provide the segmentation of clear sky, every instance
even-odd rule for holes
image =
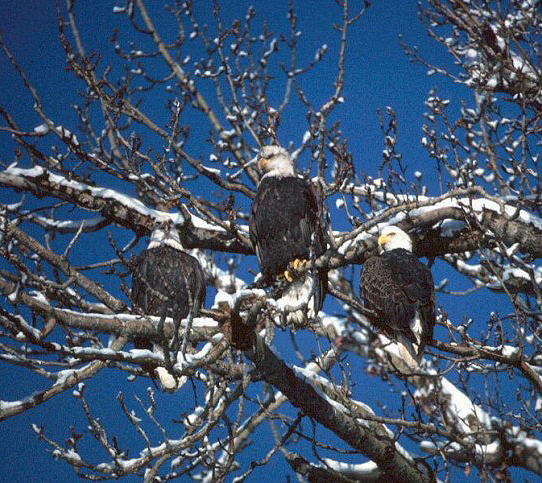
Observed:
[[[441,97],[455,99],[453,109],[459,109],[459,96],[466,95],[466,90],[448,80],[427,75],[425,67],[410,63],[399,45],[399,33],[407,43],[420,45],[422,52],[444,64],[449,63],[443,48],[430,40],[417,16],[417,3],[383,0],[374,2],[362,19],[352,29],[349,41],[344,95],[346,103],[335,114],[350,142],[357,169],[374,177],[382,156],[383,142],[377,112],[391,105],[400,121],[398,149],[403,154],[411,181],[415,170],[424,172],[424,180],[433,194],[437,194],[436,180],[429,178],[434,166],[421,147],[424,101],[430,89],[437,86]],[[77,124],[70,104],[77,101],[77,92],[70,73],[65,70],[64,55],[59,43],[54,1],[33,0],[20,2],[4,1],[1,31],[5,41],[41,94],[46,111],[74,132]],[[39,407],[1,423],[0,454],[0,473],[13,481],[37,482],[50,481],[77,481],[73,471],[64,462],[55,462],[31,429],[31,424],[44,425],[49,435],[58,440],[67,437],[70,424],[83,425],[81,409],[69,392]],[[322,42],[330,45],[329,60],[334,59],[339,37],[330,24],[340,21],[340,11],[332,0],[298,1],[299,29],[304,32],[300,40],[299,60],[312,58]],[[104,52],[103,64],[114,61],[109,40],[114,27],[122,28],[121,35],[129,35],[125,21],[112,13],[112,1],[80,2],[77,8],[80,26],[87,52]],[[0,105],[11,113],[25,129],[31,130],[40,123],[19,77],[14,73],[5,57],[0,56]],[[119,414],[115,398],[119,389],[126,390],[125,376],[108,369],[101,378],[99,391],[89,383],[89,396],[102,411],[101,417],[113,423]],[[0,399],[10,400],[26,395],[35,382],[25,371],[0,365],[1,386]],[[288,28],[286,17],[287,1],[253,1],[257,11],[255,26],[267,22],[271,30],[286,32]],[[304,87],[312,96],[316,105],[330,96],[336,71],[331,61],[327,67],[316,71]],[[447,305],[451,319],[484,313],[489,299],[476,296],[468,299],[468,305],[456,306],[457,299],[441,296],[438,301]],[[299,110],[283,121],[281,141],[299,144],[306,129],[303,112]],[[284,481],[287,470],[280,457],[276,455],[277,474],[269,474],[270,467],[253,474],[251,481]],[[358,381],[359,398],[377,408],[378,394],[371,393],[372,379]],[[231,0],[224,3],[223,12],[228,19],[245,14],[249,2]],[[13,147],[5,134],[0,134],[0,159],[8,164],[13,159]],[[152,8],[157,28],[168,28],[164,14]],[[128,390],[143,392],[148,380],[128,385]],[[441,272],[435,273],[435,282],[452,274],[439,264]],[[159,98],[156,104],[157,116],[164,108],[163,98]],[[201,12],[211,24],[210,8],[204,7]],[[455,279],[457,289],[465,283]],[[90,256],[99,255],[91,251]]]

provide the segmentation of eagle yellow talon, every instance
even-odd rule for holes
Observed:
[[[288,269],[284,273],[284,277],[289,283],[293,282],[294,278]]]
[[[308,261],[301,259],[296,259],[288,264],[288,267],[285,273],[286,278],[290,283],[294,279],[299,277],[299,276],[306,268]],[[286,277],[286,272],[288,274]]]
[[[306,265],[306,261],[305,260],[295,259],[293,262],[293,266],[296,271],[301,271],[304,267]]]

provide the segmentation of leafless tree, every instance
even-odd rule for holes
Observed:
[[[436,90],[427,97],[422,145],[433,164],[423,176],[437,178],[440,192],[430,196],[421,173],[408,174],[397,146],[397,118],[391,107],[381,116],[384,148],[380,166],[360,167],[336,121],[342,107],[349,32],[357,27],[368,5],[345,1],[330,2],[337,33],[325,42],[336,45],[335,80],[324,103],[316,104],[309,89],[329,48],[323,43],[308,64],[298,64],[299,35],[295,8],[290,4],[286,33],[278,35],[261,26],[252,7],[232,23],[224,23],[219,0],[212,4],[214,24],[203,25],[191,0],[167,7],[176,35],[165,35],[142,0],[130,0],[114,10],[121,28],[112,35],[115,64],[109,64],[81,40],[86,21],[77,17],[75,0],[58,6],[58,29],[68,68],[79,83],[78,124],[69,125],[45,110],[31,73],[24,70],[1,37],[2,50],[25,85],[40,125],[26,126],[2,107],[2,131],[12,136],[13,159],[3,158],[0,285],[1,361],[30,371],[42,382],[17,401],[0,401],[0,419],[15,417],[70,390],[89,427],[70,427],[69,416],[58,417],[69,435],[63,443],[50,438],[47,426],[34,426],[39,438],[84,478],[105,479],[137,474],[152,482],[189,476],[207,481],[246,480],[275,458],[285,458],[298,478],[313,481],[428,481],[447,478],[454,471],[478,471],[482,480],[510,480],[513,466],[542,475],[542,402],[541,279],[542,235],[540,170],[542,95],[541,54],[542,9],[539,1],[430,0],[420,5],[420,17],[430,34],[455,60],[454,69],[431,63],[414,47],[404,44],[406,55],[438,75],[465,86],[465,99],[443,99]],[[253,284],[258,269],[246,228],[259,174],[252,161],[260,146],[283,141],[320,194],[327,224],[328,250],[313,263],[330,270],[328,304],[334,303],[335,315],[324,312],[307,328],[314,337],[310,354],[297,345],[302,328],[281,326],[271,295]],[[378,229],[396,223],[414,236],[416,253],[438,266],[447,265],[471,285],[461,293],[441,282],[437,292],[498,297],[506,312],[490,307],[476,319],[452,320],[445,305],[439,304],[436,337],[418,374],[399,372],[359,301],[351,268],[375,253]],[[166,363],[161,355],[132,348],[135,336],[161,341],[156,317],[143,317],[129,302],[130,263],[157,221],[175,223],[183,243],[203,264],[209,289],[206,309],[193,323],[188,351],[174,362],[174,373],[188,380],[177,393],[137,392],[132,381],[148,377],[141,365]],[[91,391],[103,391],[102,397],[133,431],[132,447],[127,447],[86,396]],[[382,407],[372,408],[352,395],[363,377],[383,381]],[[119,394],[101,389],[105,367],[127,375]],[[295,103],[304,107],[299,132],[285,134],[281,125]],[[275,439],[256,456],[247,453],[250,441],[263,430]],[[161,406],[183,403],[174,420],[161,417]],[[101,258],[81,263],[80,254],[99,244]],[[157,94],[168,110],[145,100]],[[171,336],[174,324],[167,318],[164,331]],[[360,360],[366,372],[349,370]],[[348,231],[336,231],[340,223],[351,225]]]

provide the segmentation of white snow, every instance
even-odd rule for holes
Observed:
[[[489,210],[505,216],[512,217],[526,224],[531,224],[542,231],[542,220],[537,216],[523,209],[519,210],[514,206],[510,204],[503,203],[502,207],[498,202],[484,198],[479,198],[473,199],[467,197],[463,198],[448,198],[434,204],[414,209],[409,212],[410,216],[420,216],[428,212],[445,208],[459,208],[468,210],[481,215],[484,210]]]
[[[324,458],[323,461],[328,468],[337,472],[346,477],[354,479],[358,478],[360,479],[369,477],[374,474],[376,478],[380,473],[380,471],[375,463],[371,461],[364,463],[358,464],[339,462],[328,458]]]
[[[219,177],[221,177],[222,176],[221,171],[220,169],[207,167],[202,165],[201,168],[205,171],[209,173],[213,174]],[[216,161],[216,157],[215,155],[215,159]],[[213,154],[212,156],[214,156]]]
[[[34,128],[34,132],[41,135],[47,134],[49,131],[50,130],[48,125],[45,123],[42,124]]]
[[[182,225],[185,221],[182,213],[169,213],[149,208],[141,201],[112,189],[91,186],[84,183],[73,180],[69,180],[61,176],[48,171],[39,165],[32,168],[20,168],[11,166],[0,173],[0,180],[7,180],[11,186],[23,187],[34,178],[47,177],[50,183],[60,185],[78,191],[91,193],[94,197],[118,201],[127,207],[144,215],[153,217],[159,222],[171,221],[174,224]],[[192,220],[197,222],[197,218],[192,214]],[[213,230],[220,229],[212,225]]]

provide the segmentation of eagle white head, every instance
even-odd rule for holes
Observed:
[[[178,250],[183,250],[183,248],[179,235],[177,228],[169,221],[164,222],[158,222],[155,226],[151,234],[150,240],[148,248],[152,248],[164,245],[168,245]]]
[[[388,251],[401,248],[411,252],[413,251],[413,247],[412,240],[408,234],[397,226],[387,226],[382,230],[378,240],[378,244],[382,251]]]
[[[295,176],[294,162],[287,151],[287,150],[277,145],[269,145],[261,148],[258,157],[258,167],[264,174],[264,176],[276,176],[280,177]]]

